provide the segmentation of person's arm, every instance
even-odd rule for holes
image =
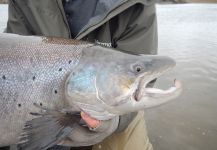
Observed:
[[[75,125],[72,133],[66,138],[59,143],[59,145],[68,146],[78,147],[79,146],[87,146],[94,145],[102,141],[107,137],[114,133],[118,126],[119,122],[119,118],[118,116],[113,118],[109,120],[100,121],[93,118],[83,112],[82,111],[81,116],[82,118],[87,125],[88,127],[83,126],[79,125]]]
[[[12,33],[24,35],[31,35],[33,34],[30,29],[27,22],[24,17],[25,17],[20,8],[19,5],[15,4],[14,0],[9,0],[8,9],[9,15],[8,13],[8,18],[7,27],[5,31],[4,32],[8,33]]]
[[[126,51],[138,54],[157,54],[157,26],[155,5],[154,1],[150,1],[145,4],[146,5],[141,4],[137,4],[129,8],[119,15],[113,19],[111,21],[111,25],[109,25],[113,28],[112,30],[114,31],[113,38],[113,44],[115,48],[123,51]]]
[[[55,1],[51,0],[45,0],[47,1],[39,0],[9,0],[8,11],[8,15],[9,13],[7,25],[5,32],[7,33],[11,33],[23,35],[29,35],[48,36],[55,37],[70,38],[70,32],[67,24],[65,21],[65,16],[61,11],[61,5],[62,1],[60,0]]]

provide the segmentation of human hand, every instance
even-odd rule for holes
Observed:
[[[73,147],[86,146],[93,145],[102,141],[107,137],[116,131],[117,128],[119,123],[119,117],[115,117],[109,120],[100,121],[91,117],[87,114],[83,112],[81,112],[81,117],[87,125],[88,127],[83,126],[78,124],[76,125],[75,126],[71,134],[66,138],[59,143],[59,145],[69,146]]]
[[[81,112],[81,117],[85,122],[88,126],[89,128],[93,129],[99,127],[101,123],[101,121],[93,118],[89,116],[89,115],[84,112]]]

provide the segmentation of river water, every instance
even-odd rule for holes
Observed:
[[[217,150],[217,69],[217,4],[178,4],[176,5],[157,5],[157,9],[159,30],[159,54],[169,56],[173,58],[177,61],[177,67],[172,71],[159,78],[156,86],[163,88],[167,88],[171,85],[174,78],[181,80],[184,86],[183,94],[176,100],[165,105],[152,109],[146,110],[146,117],[148,130],[150,139],[153,144],[155,150]],[[7,12],[7,5],[0,5],[0,32],[2,32],[6,26]]]
[[[181,5],[159,5],[157,8],[159,31],[159,54],[171,56],[173,58],[177,61],[177,67],[172,71],[159,80],[158,85],[165,86],[171,84],[171,79],[175,77],[183,82],[184,90],[180,98],[166,105],[153,109],[148,110],[146,114],[149,133],[152,142],[156,150],[217,150],[217,70],[217,4],[183,4]]]
[[[8,15],[8,11],[7,7],[9,7],[5,4],[0,4],[0,32],[3,32],[5,28],[7,21]]]

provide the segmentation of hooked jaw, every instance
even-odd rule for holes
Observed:
[[[144,71],[139,74],[133,84],[130,88],[129,92],[122,101],[120,100],[119,99],[119,103],[114,106],[110,107],[107,107],[110,113],[115,114],[121,115],[126,114],[130,112],[134,112],[158,106],[166,103],[178,97],[182,91],[182,87],[181,83],[177,80],[174,81],[174,85],[168,89],[166,90],[159,89],[150,87],[148,85],[149,82],[157,78],[175,66],[175,61],[172,59],[168,57],[158,56],[145,56],[141,58],[144,60]]]
[[[158,106],[168,102],[174,99],[179,96],[182,90],[182,86],[181,82],[175,79],[174,81],[174,85],[166,90],[159,89],[155,88],[146,87],[141,90],[137,89],[136,90],[133,94],[132,93],[131,100],[132,100],[134,104],[133,106],[136,107],[133,109],[140,110],[142,106],[142,108],[150,108]]]
[[[169,101],[174,99],[179,96],[182,90],[182,86],[180,81],[176,80],[174,80],[174,85],[166,90],[165,90],[154,88],[147,86],[149,82],[157,78],[167,71],[172,69],[175,65],[175,62],[171,59],[167,57],[163,57],[159,59],[156,59],[156,61],[152,61],[152,65],[150,68],[150,70],[141,75],[137,78],[137,80],[134,85],[133,91],[131,97],[132,102],[133,100],[133,104],[134,110],[139,110],[142,108],[149,108],[157,106],[165,103]]]
[[[182,90],[182,87],[180,82],[175,79],[174,86],[173,86],[167,90],[163,90],[155,88],[147,87],[148,83],[153,80],[157,78],[175,66],[175,61],[169,57],[157,56],[152,56],[148,55],[144,56],[129,56],[122,60],[131,62],[133,58],[140,63],[137,63],[141,66],[141,70],[135,70],[135,74],[133,74],[133,78],[136,79],[129,83],[127,87],[121,90],[121,94],[111,98],[115,103],[109,103],[111,99],[110,94],[108,98],[104,96],[102,90],[97,85],[103,84],[100,82],[97,84],[96,76],[91,76],[90,81],[94,81],[94,86],[89,85],[94,89],[88,96],[89,91],[86,90],[86,84],[82,87],[80,83],[80,80],[76,80],[75,76],[70,76],[69,84],[67,84],[67,89],[71,105],[76,106],[83,111],[88,114],[92,117],[101,120],[105,120],[110,119],[117,115],[121,115],[142,110],[146,108],[154,107],[165,103],[179,96]],[[125,71],[124,73],[127,77],[128,74]],[[127,68],[126,67],[124,62],[123,68]],[[132,79],[132,74],[130,74],[130,79]],[[76,90],[77,86],[78,88],[83,90]],[[100,54],[99,52],[95,54]],[[92,99],[90,99],[90,95]]]

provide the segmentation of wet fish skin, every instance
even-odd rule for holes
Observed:
[[[149,101],[157,99],[153,106],[167,102],[179,94],[179,87],[169,93],[169,97],[164,95],[162,100],[158,97],[167,92],[154,92],[157,90],[146,90],[145,85],[153,79],[158,77],[168,70],[175,66],[175,61],[168,57],[158,56],[152,56],[134,55],[121,52],[83,42],[56,38],[12,35],[13,34],[0,34],[0,123],[0,146],[13,144],[19,142],[19,137],[26,122],[35,118],[29,112],[39,113],[40,110],[33,105],[34,103],[53,110],[84,111],[92,117],[101,120],[107,120],[117,116],[146,108],[150,103],[151,107],[154,104]],[[141,94],[148,92],[147,94]]]
[[[135,112],[147,108],[158,106],[174,99],[179,96],[182,90],[182,84],[177,80],[175,81],[173,87],[167,90],[163,90],[152,88],[148,88],[146,87],[149,82],[157,78],[175,66],[175,61],[169,57],[152,55],[134,55],[115,51],[115,52],[105,48],[99,47],[94,47],[94,49],[90,48],[87,52],[81,59],[81,61],[75,70],[70,75],[67,80],[65,87],[66,97],[71,107],[72,106],[76,106],[90,115],[90,116],[99,120],[107,120],[117,116],[126,114],[131,112]]]
[[[33,119],[33,116],[28,113],[33,112],[38,112],[38,109],[32,104],[34,103],[54,109],[61,109],[67,105],[67,102],[65,98],[64,91],[65,80],[69,74],[79,62],[79,60],[82,54],[82,49],[93,46],[94,45],[81,42],[70,40],[50,38],[40,37],[28,37],[9,34],[0,34],[0,106],[0,146],[2,146],[17,143],[19,139],[18,138],[26,121]]]

